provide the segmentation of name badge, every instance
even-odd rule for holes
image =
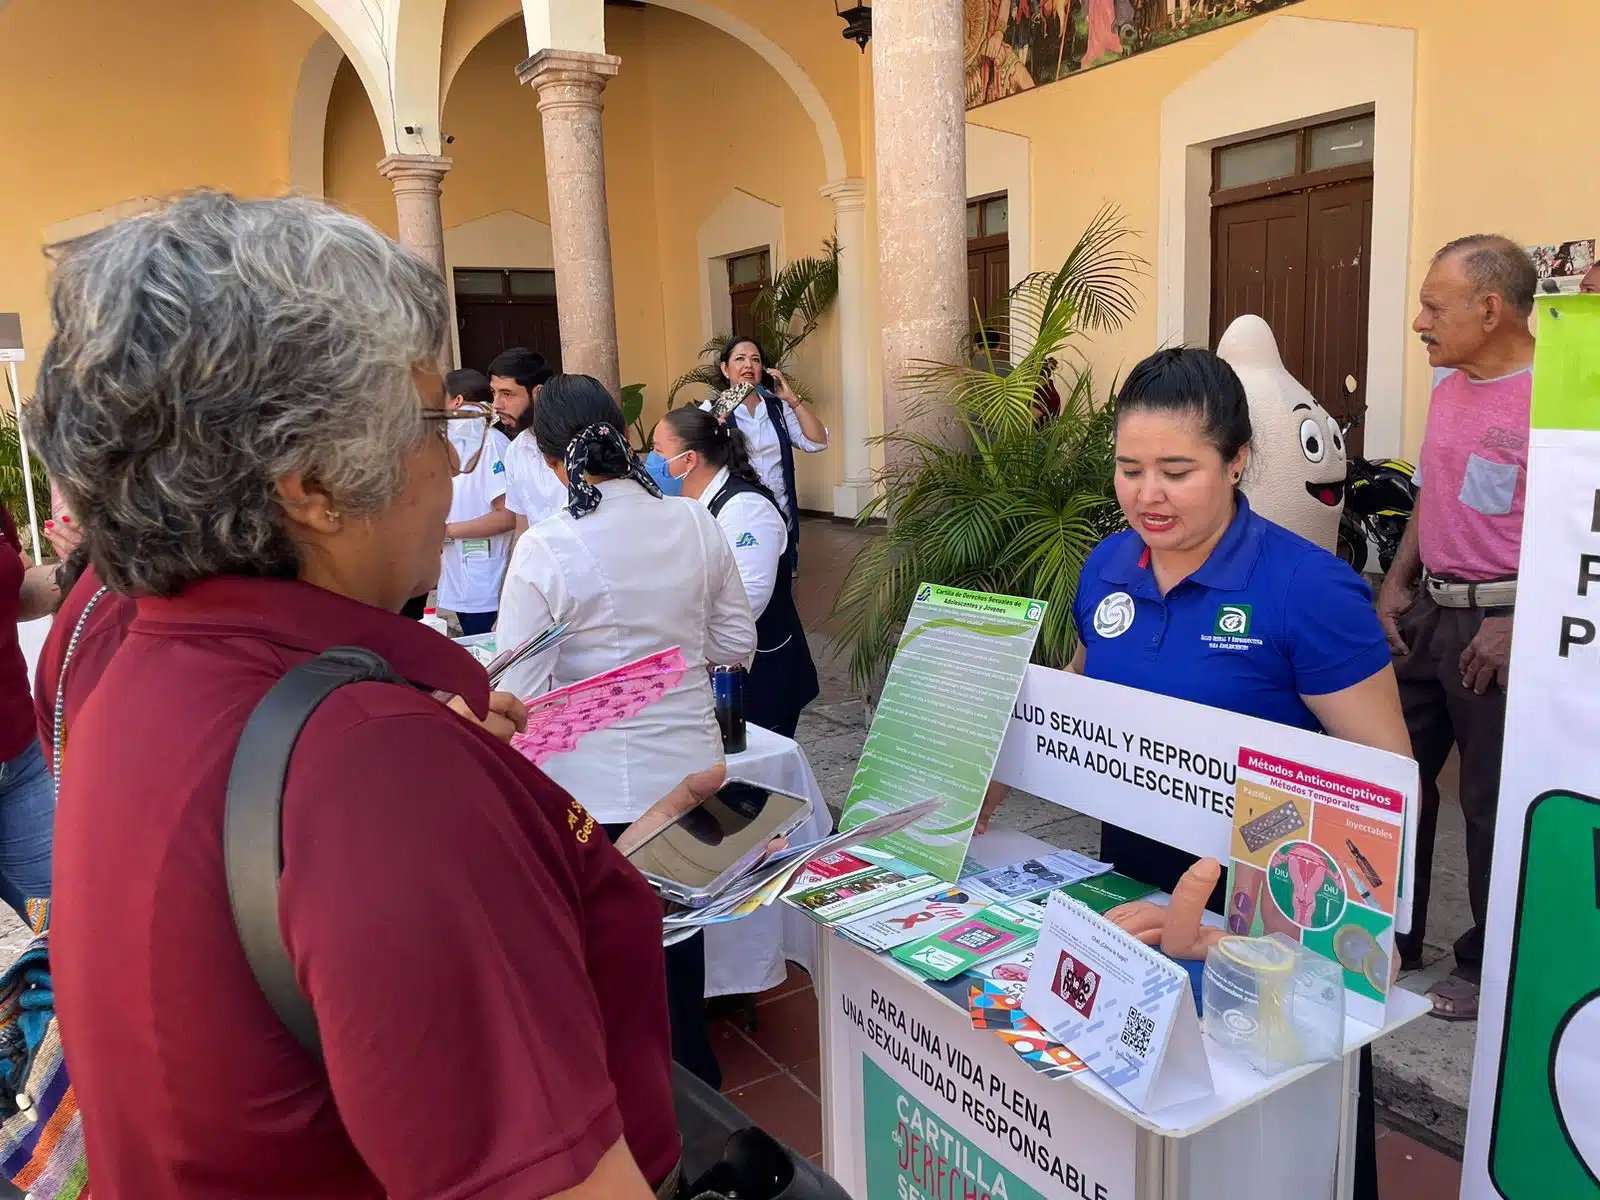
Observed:
[[[460,543],[463,559],[467,561],[487,560],[490,552],[490,540],[486,538],[465,539]]]

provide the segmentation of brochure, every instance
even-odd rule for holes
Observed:
[[[584,735],[612,727],[655,703],[681,682],[687,668],[680,649],[674,647],[527,700],[527,731],[513,735],[510,745],[536,765],[555,755],[572,751]]]
[[[978,893],[1000,902],[1030,899],[1110,871],[1110,864],[1100,862],[1070,850],[1059,850],[1052,853],[971,876],[963,881],[966,886]]]
[[[1016,906],[994,904],[983,909],[973,917],[894,949],[892,956],[930,978],[948,980],[991,958],[1023,949],[1037,940],[1041,922]]]
[[[1254,936],[1279,933],[1340,964],[1344,976],[1347,1014],[1365,1023],[1381,1025],[1385,1020],[1405,818],[1405,800],[1400,792],[1242,747],[1239,756],[1227,905],[1229,932]]]
[[[919,896],[940,882],[932,876],[924,874],[907,877],[887,867],[876,867],[833,882],[827,882],[806,891],[789,893],[784,899],[787,903],[805,912],[821,924],[835,925],[910,896]]]
[[[849,939],[876,951],[887,951],[975,916],[990,902],[960,887],[942,887],[931,895],[893,906],[856,919],[840,927],[840,932]]]
[[[1121,905],[1142,899],[1155,893],[1157,889],[1116,872],[1110,872],[1057,889],[1063,894],[1082,903],[1096,913],[1104,914]]]

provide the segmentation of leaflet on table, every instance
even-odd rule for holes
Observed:
[[[981,910],[977,914],[946,929],[896,947],[891,953],[894,958],[930,978],[948,980],[991,958],[1025,948],[1037,940],[1041,922],[1018,905],[993,904]]]
[[[1230,932],[1255,936],[1277,932],[1338,963],[1343,969],[1347,1014],[1368,1024],[1381,1025],[1385,1018],[1405,822],[1405,801],[1400,792],[1246,748],[1240,748],[1226,917]]]
[[[923,584],[919,587],[887,675],[840,823],[845,829],[933,794],[945,798],[942,810],[881,841],[880,847],[946,882],[956,882],[1047,606],[1042,602]]]
[[[706,905],[696,908],[675,906],[664,919],[664,928],[667,933],[735,920],[773,902],[801,874],[826,861],[852,857],[843,850],[859,841],[911,823],[938,806],[938,799],[930,799],[853,830],[837,833],[808,844],[788,847],[768,857],[740,878],[730,883]]]
[[[875,951],[886,951],[929,934],[938,932],[977,915],[990,901],[961,887],[941,886],[932,894],[874,912],[841,925],[838,930],[844,937]]]
[[[982,895],[999,902],[1029,899],[1111,871],[1111,866],[1070,850],[1058,850],[1048,854],[964,878],[964,885]]]
[[[1150,1111],[1210,1094],[1214,1090],[1186,968],[1148,947],[1081,903],[1055,892],[1050,897],[1023,1000],[1023,1010],[1138,1110]]]
[[[1103,914],[1118,906],[1145,898],[1159,890],[1116,872],[1112,871],[1057,889],[1064,895],[1081,903],[1098,913]]]

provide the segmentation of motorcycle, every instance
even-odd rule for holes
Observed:
[[[1367,568],[1372,549],[1376,548],[1379,570],[1387,572],[1395,557],[1416,502],[1415,465],[1400,459],[1369,460],[1353,456],[1349,461],[1345,493],[1345,502],[1339,528],[1337,553],[1359,573]]]

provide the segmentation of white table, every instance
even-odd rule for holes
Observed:
[[[817,926],[787,905],[776,903],[740,920],[706,929],[706,997],[756,993],[775,987],[785,979],[787,961],[796,961],[809,972],[814,972],[817,955]],[[820,839],[831,831],[831,817],[807,758],[797,742],[760,727],[748,725],[746,751],[727,758],[728,776],[750,781],[766,789],[808,798],[812,806],[807,820],[789,838],[795,843]]]
[[[1003,1174],[1008,1200],[1237,1200],[1242,1197],[1348,1198],[1353,1184],[1358,1050],[1375,1039],[1425,1014],[1428,1001],[1398,988],[1391,993],[1388,1022],[1381,1029],[1347,1021],[1344,1059],[1264,1077],[1217,1043],[1205,1040],[1215,1087],[1212,1097],[1147,1113],[1136,1110],[1089,1072],[1053,1081],[1029,1069],[996,1035],[972,1029],[967,1010],[926,986],[918,975],[829,933],[823,936],[816,982],[821,1016],[825,1163],[830,1174],[860,1200],[894,1196],[913,1169],[927,1172],[924,1195],[961,1195],[962,1171],[991,1183]],[[972,856],[987,866],[1005,865],[1049,847],[1009,830],[973,840]],[[940,1162],[959,1173],[954,1193],[937,1181]]]

